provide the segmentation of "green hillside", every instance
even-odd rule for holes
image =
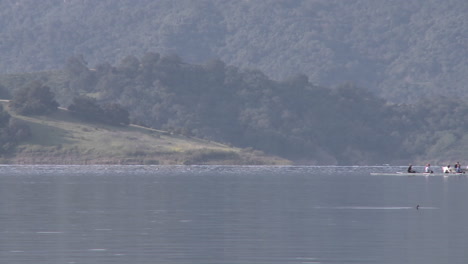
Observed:
[[[138,0],[91,0],[73,1],[51,0],[23,0],[19,1],[1,1],[0,16],[0,73],[30,72],[61,68],[69,57],[82,54],[91,67],[103,61],[114,64],[129,55],[140,56],[148,52],[156,52],[163,55],[177,54],[185,61],[192,63],[203,63],[216,57],[232,66],[259,69],[276,80],[282,80],[299,73],[306,74],[315,85],[335,86],[350,81],[373,91],[380,96],[393,102],[412,102],[422,96],[435,97],[441,95],[464,96],[468,73],[466,38],[468,34],[468,0],[398,0],[386,1],[364,0],[257,0],[253,1],[211,0]]]
[[[31,129],[32,137],[26,141],[19,144],[16,152],[2,159],[3,163],[24,164],[159,164],[163,165],[170,164],[289,164],[287,160],[264,155],[258,151],[233,148],[219,143],[176,135],[171,135],[166,132],[133,125],[126,127],[119,127],[83,122],[70,115],[65,109],[59,109],[59,111],[51,115],[30,117],[20,116],[11,113],[13,117],[23,120]]]
[[[268,154],[291,160],[298,164],[349,165],[400,164],[418,160],[423,162],[465,160],[468,138],[465,132],[468,125],[462,118],[468,114],[468,103],[458,98],[450,97],[425,98],[413,104],[394,104],[376,96],[368,90],[349,84],[333,88],[313,85],[305,75],[297,75],[284,81],[274,81],[259,70],[243,69],[228,65],[216,59],[202,65],[185,62],[175,55],[161,56],[156,53],[148,53],[140,58],[129,56],[116,65],[102,63],[91,69],[78,57],[72,57],[62,70],[18,74],[0,75],[0,84],[4,94],[9,93],[15,97],[24,89],[35,83],[42,83],[50,88],[61,107],[70,107],[77,97],[84,95],[101,105],[118,104],[128,111],[128,118],[132,123],[216,142],[224,142],[239,148],[252,148]],[[199,159],[182,158],[176,162],[199,163]],[[132,147],[120,147],[126,150],[121,156],[133,153]],[[86,151],[94,153],[109,152],[87,148]],[[103,123],[113,118],[97,118]],[[91,116],[96,118],[99,112],[94,112]],[[143,145],[157,146],[159,143]],[[83,109],[94,109],[87,106]]]

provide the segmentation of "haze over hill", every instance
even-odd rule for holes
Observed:
[[[345,1],[337,0],[253,1],[203,0],[198,1],[180,0],[140,0],[136,1],[122,0],[83,1],[65,0],[2,0],[0,4],[0,73],[9,73],[61,68],[70,56],[82,54],[91,66],[103,61],[114,64],[128,55],[140,56],[150,51],[165,54],[177,54],[185,61],[202,64],[212,58],[218,58],[230,65],[260,69],[273,79],[281,80],[298,73],[305,73],[313,84],[332,86],[351,81],[374,92],[388,100],[396,102],[412,102],[424,96],[433,97],[443,94],[450,96],[464,96],[468,79],[468,18],[468,2],[464,0],[404,0],[382,1],[365,0]]]
[[[148,53],[140,58],[129,56],[116,65],[101,63],[90,69],[80,57],[71,57],[63,70],[28,73],[0,75],[0,96],[13,99],[9,104],[17,113],[29,115],[40,115],[60,105],[80,114],[85,119],[108,124],[122,124],[135,123],[184,135],[222,142],[238,147],[256,149],[291,160],[299,164],[334,164],[345,165],[368,164],[400,164],[406,160],[451,162],[467,156],[468,137],[466,133],[468,125],[464,117],[468,116],[468,102],[452,97],[443,97],[444,103],[440,103],[440,98],[430,98],[414,104],[390,104],[366,90],[349,84],[333,88],[318,86],[311,83],[307,76],[299,74],[284,81],[271,80],[259,70],[242,69],[227,65],[218,59],[202,64],[185,63],[179,56],[162,56],[156,53]],[[8,122],[4,122],[4,130],[11,131]]]

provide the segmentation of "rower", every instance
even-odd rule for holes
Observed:
[[[462,172],[460,163],[458,161],[455,165],[456,174],[457,173],[461,173]]]
[[[415,173],[417,172],[412,169],[412,164],[409,164],[409,166],[407,170],[408,173]]]
[[[425,168],[425,173],[433,173],[433,171],[432,171],[429,163],[428,163]]]

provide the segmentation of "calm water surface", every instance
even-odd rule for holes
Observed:
[[[370,172],[398,171],[402,168],[380,167],[289,167],[165,166],[0,166],[0,263],[19,264],[57,263],[66,264],[110,263],[114,264],[145,263],[179,264],[184,263],[212,264],[304,263],[468,263],[468,176],[443,177],[439,176],[370,176]]]

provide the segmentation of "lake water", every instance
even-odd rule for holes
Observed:
[[[369,172],[390,172],[404,169],[392,167],[251,167],[217,166],[0,166],[0,263],[17,264],[41,263],[80,264],[96,263],[129,264],[152,263],[175,264],[188,263],[211,264],[308,263],[468,263],[468,176],[443,177],[439,176],[371,176]]]

